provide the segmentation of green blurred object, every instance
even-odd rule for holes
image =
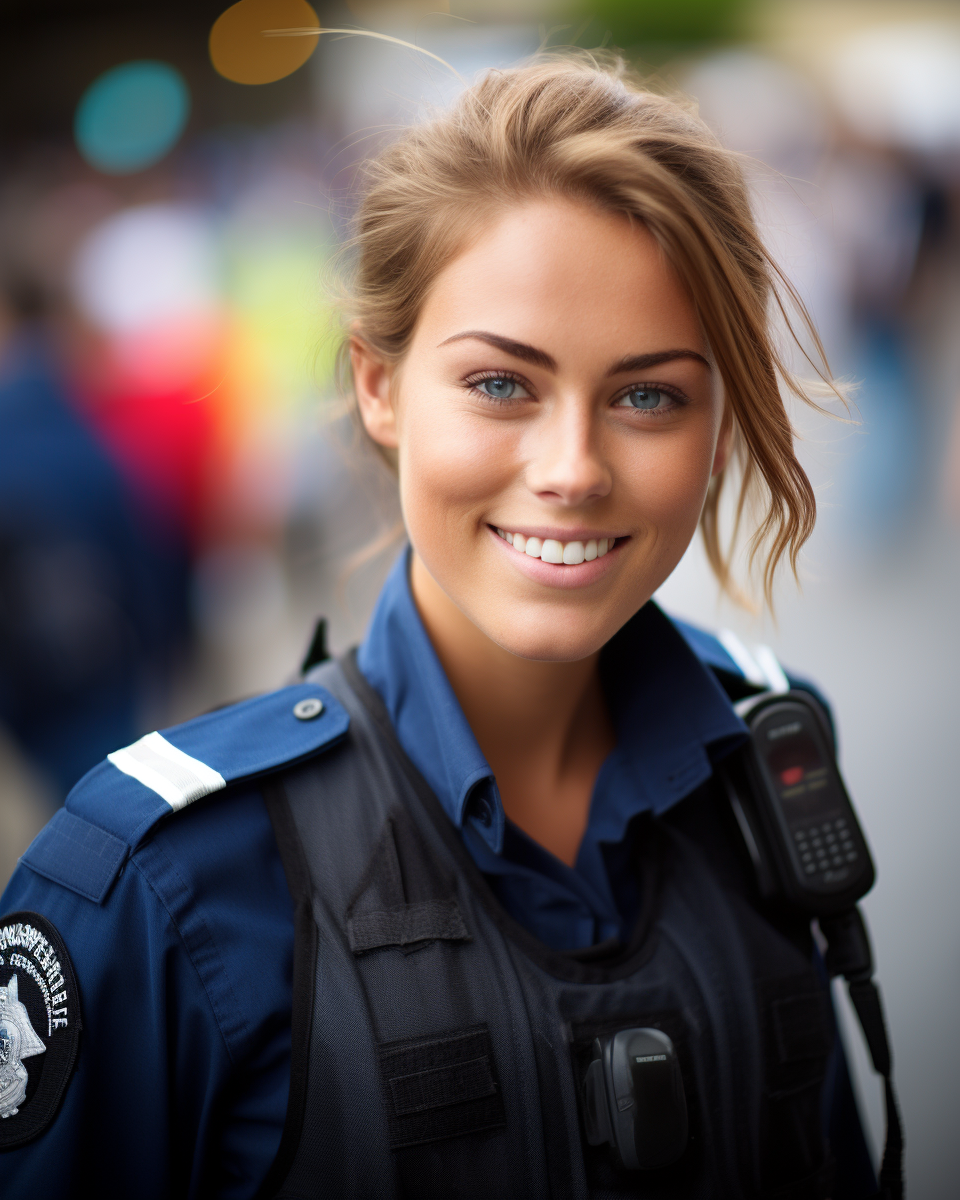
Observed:
[[[593,17],[589,33],[596,31],[612,45],[626,50],[659,45],[677,47],[721,41],[744,34],[744,13],[754,6],[750,0],[579,0],[577,7],[584,17]]]

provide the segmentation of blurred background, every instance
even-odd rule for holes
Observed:
[[[911,1196],[922,1200],[953,1196],[960,1173],[960,1040],[955,1017],[960,984],[960,790],[957,766],[960,562],[960,4],[824,0],[313,0],[166,0],[2,0],[7,55],[0,88],[0,882],[75,781],[109,750],[210,707],[282,684],[295,671],[321,613],[336,651],[358,640],[397,545],[388,536],[398,517],[390,481],[355,438],[334,384],[337,320],[328,281],[332,253],[348,225],[357,164],[401,126],[455,96],[460,77],[514,62],[543,45],[618,46],[643,70],[692,98],[726,143],[744,153],[764,233],[819,324],[835,373],[857,383],[855,425],[798,410],[803,460],[817,488],[821,519],[802,561],[802,591],[782,582],[775,624],[720,602],[697,543],[659,595],[668,611],[773,647],[785,663],[816,679],[836,706],[843,766],[878,862],[879,882],[867,901],[897,1058]],[[845,1008],[847,1040],[875,1147],[883,1140],[880,1092]],[[386,39],[310,33],[317,28],[364,30],[417,44],[428,56]],[[263,29],[296,29],[301,37],[266,37]]]

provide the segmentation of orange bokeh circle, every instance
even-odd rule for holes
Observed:
[[[320,25],[316,12],[306,0],[240,0],[221,14],[211,29],[209,47],[211,62],[218,73],[231,81],[246,84],[262,84],[274,82],[294,72],[309,59],[319,41]],[[270,36],[264,31],[285,30],[304,31],[300,36]],[[316,37],[305,32],[316,28]]]

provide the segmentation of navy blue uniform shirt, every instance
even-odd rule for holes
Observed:
[[[651,603],[603,648],[600,673],[618,742],[598,773],[583,841],[573,869],[545,850],[505,817],[494,777],[458,703],[419,616],[409,586],[405,553],[390,573],[358,657],[358,666],[383,699],[401,744],[455,825],[463,830],[466,845],[511,915],[554,949],[575,949],[620,936],[634,914],[634,876],[627,853],[618,853],[631,818],[648,809],[659,815],[708,779],[715,761],[744,741],[747,732],[712,672],[702,664],[673,624]]]
[[[279,1148],[290,1078],[293,927],[291,900],[261,792],[243,779],[305,756],[346,727],[328,712],[313,726],[290,719],[291,705],[311,690],[303,683],[165,732],[159,751],[186,756],[185,791],[165,796],[120,772],[149,780],[150,738],[94,769],[31,847],[0,900],[0,913],[27,910],[42,914],[61,934],[76,972],[83,1024],[77,1067],[56,1118],[35,1142],[0,1155],[0,1191],[12,1200],[79,1193],[92,1184],[105,1196],[253,1197]],[[661,812],[703,783],[718,758],[741,740],[745,731],[703,659],[736,675],[737,667],[713,639],[665,618],[651,603],[616,637],[600,666],[618,741],[598,776],[583,846],[573,869],[555,859],[506,820],[490,772],[431,646],[410,595],[404,554],[385,585],[358,663],[387,705],[401,744],[428,781],[512,914],[550,945],[585,945],[620,932],[631,903],[623,841],[631,816],[645,809]],[[842,1055],[834,1065],[833,1107],[846,1111],[851,1154],[862,1154],[862,1135],[852,1110]],[[619,669],[620,663],[643,664],[642,672]]]

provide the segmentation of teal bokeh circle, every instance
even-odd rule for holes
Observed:
[[[182,134],[190,113],[190,92],[179,70],[163,62],[144,60],[127,63],[107,71],[91,84],[81,98],[76,111],[74,125],[76,143],[83,157],[93,166],[107,174],[126,174],[142,170],[163,158],[174,146]]]

